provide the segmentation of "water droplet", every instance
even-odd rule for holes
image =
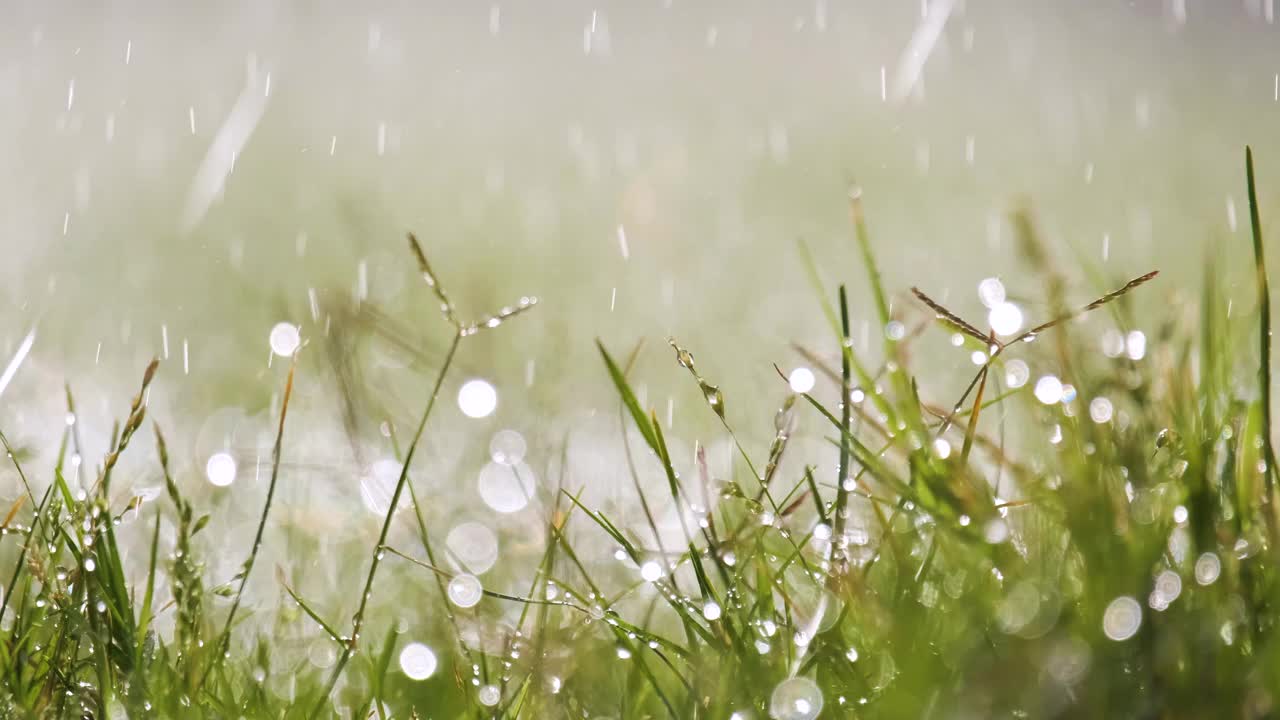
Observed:
[[[483,418],[493,413],[496,408],[498,400],[496,391],[493,385],[483,379],[473,379],[464,383],[461,387],[458,394],[458,405],[462,412],[468,417],[476,419]]]
[[[771,717],[780,720],[811,720],[819,715],[823,707],[823,697],[821,691],[813,681],[805,677],[797,676],[783,681],[776,686],[771,695],[769,708]]]
[[[483,596],[483,590],[481,582],[475,576],[467,574],[461,574],[456,576],[449,582],[447,592],[449,599],[453,604],[461,608],[470,608],[478,604]]]
[[[1166,607],[1175,600],[1180,594],[1182,590],[1182,581],[1180,576],[1175,572],[1171,570],[1164,570],[1157,577],[1155,581],[1154,591],[1160,598],[1162,602]]]
[[[1125,345],[1128,357],[1132,360],[1140,360],[1145,356],[1146,348],[1146,338],[1143,332],[1135,330],[1128,333],[1125,339]]]
[[[494,685],[486,685],[481,687],[478,693],[478,699],[481,704],[487,707],[492,707],[498,704],[501,698],[501,693],[498,687]]]
[[[1001,302],[991,307],[988,317],[989,326],[1000,336],[1011,336],[1020,330],[1023,324],[1023,314],[1018,306],[1009,302]]]
[[[1057,377],[1051,375],[1047,375],[1040,378],[1037,382],[1034,391],[1036,398],[1042,403],[1048,405],[1052,405],[1061,401],[1063,397],[1063,385]]]
[[[1110,639],[1117,641],[1124,641],[1134,636],[1140,627],[1142,619],[1142,607],[1134,598],[1127,596],[1122,596],[1113,600],[1106,609],[1103,618],[1103,626],[1104,634]]]
[[[228,452],[218,452],[210,456],[206,464],[206,475],[210,483],[216,486],[225,487],[230,485],[236,480],[237,466],[233,457]]]
[[[427,679],[436,671],[438,662],[435,653],[427,646],[421,643],[413,642],[406,645],[402,650],[399,656],[399,662],[401,670],[409,679],[419,681]]]
[[[1221,569],[1221,563],[1217,555],[1211,552],[1206,552],[1199,556],[1195,564],[1194,573],[1197,583],[1203,586],[1209,585],[1215,582],[1219,577]]]
[[[299,327],[289,322],[279,322],[271,330],[269,336],[269,344],[272,352],[279,356],[286,357],[292,356],[301,343]]]
[[[702,612],[704,617],[709,621],[714,621],[719,619],[722,614],[721,606],[713,601],[708,601],[704,606]]]
[[[704,382],[700,381],[700,386],[703,392],[704,398],[720,418],[724,419],[725,415],[724,402],[723,396],[718,387]]]
[[[816,379],[813,372],[808,367],[798,367],[791,372],[788,379],[791,390],[796,393],[801,394],[807,393],[811,391],[815,385]]]
[[[496,432],[491,439],[489,447],[491,457],[494,462],[504,465],[514,465],[523,459],[527,450],[527,445],[523,436],[515,430],[506,429]]]
[[[1089,413],[1091,418],[1095,423],[1102,424],[1110,421],[1113,414],[1113,406],[1109,399],[1102,397],[1097,397],[1090,402],[1089,409]]]
[[[1002,282],[997,278],[992,277],[983,279],[978,286],[978,294],[981,301],[985,307],[992,309],[1000,304],[1005,302],[1007,294]]]
[[[663,574],[662,566],[658,562],[650,560],[642,564],[640,571],[642,579],[648,582],[654,582],[661,578]]]

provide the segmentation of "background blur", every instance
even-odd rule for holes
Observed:
[[[1138,300],[1156,308],[1197,282],[1206,251],[1235,273],[1249,266],[1242,146],[1251,142],[1259,159],[1264,212],[1280,202],[1280,35],[1273,0],[995,0],[744,2],[228,2],[187,7],[148,2],[57,3],[7,1],[0,32],[0,363],[35,329],[32,351],[0,398],[0,427],[48,464],[65,421],[64,380],[76,394],[87,469],[97,463],[149,356],[166,357],[150,413],[177,439],[184,476],[224,510],[213,526],[229,533],[255,520],[286,361],[271,358],[267,335],[278,322],[297,323],[306,342],[287,442],[287,491],[301,520],[331,532],[358,508],[357,481],[387,448],[380,422],[407,434],[448,334],[408,255],[402,235],[416,231],[464,315],[476,317],[528,294],[540,297],[537,311],[466,343],[423,457],[422,487],[438,495],[473,485],[495,430],[512,427],[528,440],[531,467],[550,475],[564,438],[587,432],[586,454],[567,458],[579,481],[622,471],[593,412],[613,414],[615,402],[591,340],[599,335],[620,355],[642,337],[649,342],[636,374],[649,403],[672,418],[686,459],[696,438],[727,451],[697,393],[662,341],[674,334],[696,354],[701,372],[725,390],[730,417],[750,437],[768,437],[783,389],[769,363],[798,364],[792,340],[824,351],[830,337],[797,254],[797,239],[808,241],[829,283],[850,282],[857,349],[875,358],[880,344],[847,216],[847,187],[860,184],[887,287],[898,296],[912,284],[981,320],[977,282],[997,276],[1033,317],[1041,309],[1039,280],[1019,275],[1006,216],[1017,197],[1028,197],[1080,300],[1099,289],[1088,277],[1122,279],[1159,267],[1166,275]],[[925,394],[948,403],[973,368],[939,330],[927,337]],[[498,411],[485,420],[465,421],[453,399],[467,377],[485,377],[498,389]],[[326,329],[355,337],[359,382],[340,392],[325,349]],[[235,452],[241,471],[231,491],[200,484],[207,457],[220,448]],[[386,314],[379,328],[415,350],[411,353],[371,334],[356,305]],[[159,482],[149,450],[133,457],[139,492]],[[340,421],[342,391],[362,406],[354,439]]]

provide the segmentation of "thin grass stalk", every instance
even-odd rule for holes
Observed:
[[[1252,238],[1255,260],[1255,274],[1260,312],[1258,329],[1260,346],[1259,370],[1266,470],[1264,477],[1267,501],[1274,500],[1276,465],[1272,425],[1271,354],[1271,316],[1269,287],[1257,195],[1252,150],[1246,146],[1246,171]],[[1275,541],[1275,519],[1268,521]],[[1273,510],[1267,513],[1271,519],[1275,514]]]
[[[243,566],[239,584],[222,631],[215,643],[215,654],[212,662],[208,665],[196,687],[201,687],[214,667],[220,664],[228,648],[233,623],[242,601],[243,593],[251,574],[261,547],[266,526],[277,486],[282,455],[282,445],[286,418],[292,392],[297,364],[297,355],[295,351],[288,373],[282,401],[277,433],[273,447],[272,468],[267,493],[262,512],[250,552]]]
[[[455,332],[446,355],[444,362],[437,376],[428,401],[412,440],[407,448],[404,462],[386,513],[378,541],[373,550],[370,567],[353,621],[351,637],[344,644],[343,649],[314,707],[307,717],[315,718],[320,716],[338,679],[358,644],[360,632],[363,626],[365,613],[380,562],[380,558],[408,478],[409,469],[429,418],[436,404],[444,380],[452,364],[463,335],[460,329]]]

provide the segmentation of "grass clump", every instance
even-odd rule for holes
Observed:
[[[632,386],[638,348],[625,358],[598,344],[604,372],[620,399],[617,419],[637,510],[632,517],[602,510],[564,479],[533,489],[543,518],[521,589],[473,577],[439,550],[431,498],[414,489],[413,467],[448,375],[466,341],[535,305],[532,298],[470,323],[450,299],[416,239],[410,252],[450,329],[449,345],[406,445],[389,436],[402,463],[378,530],[344,584],[356,590],[350,624],[331,617],[332,598],[307,597],[277,568],[281,608],[242,603],[271,526],[296,364],[290,367],[279,411],[267,493],[252,543],[200,534],[208,523],[171,469],[166,438],[154,428],[167,508],[112,494],[112,472],[145,422],[154,361],[90,487],[66,481],[64,460],[80,452],[74,426],[67,426],[52,476],[34,484],[1,434],[22,485],[0,527],[10,564],[0,610],[0,717],[538,718],[549,717],[809,718],[818,717],[1268,717],[1279,711],[1280,655],[1275,598],[1280,587],[1270,390],[1270,312],[1262,229],[1251,153],[1246,168],[1259,307],[1232,314],[1210,265],[1193,333],[1171,312],[1149,336],[1135,333],[1132,299],[1157,273],[1141,274],[1075,309],[1065,300],[1074,281],[1059,270],[1025,212],[1014,219],[1024,260],[1045,281],[1047,320],[1001,337],[915,288],[918,305],[893,306],[882,286],[859,193],[850,196],[855,242],[867,271],[868,298],[887,337],[879,363],[851,340],[849,290],[842,284],[830,302],[816,263],[801,249],[832,331],[831,353],[800,347],[813,370],[830,380],[820,388],[787,379],[761,393],[778,401],[771,442],[756,455],[735,429],[732,397],[700,373],[688,346],[668,340],[736,454],[727,472],[716,476],[701,445],[685,473],[663,423]],[[960,393],[934,401],[913,376],[913,352],[936,321],[976,355],[977,371]],[[291,616],[308,625],[309,642],[328,662],[291,660],[278,635]],[[832,454],[795,458],[792,437],[802,416],[820,424]],[[215,550],[246,553],[231,580],[209,578],[202,559]],[[130,531],[146,551],[140,557],[122,551],[120,517],[153,512]],[[1102,322],[1121,343],[1099,354],[1092,339]],[[397,612],[378,600],[384,593],[403,596]],[[410,628],[435,648],[408,642]]]

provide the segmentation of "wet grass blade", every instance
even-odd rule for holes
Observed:
[[[840,444],[836,482],[837,490],[832,548],[840,547],[846,531],[848,493],[852,478],[850,463],[851,453],[850,442],[852,438],[850,388],[851,376],[851,352],[841,352],[841,391]],[[841,285],[838,292],[841,322],[841,347],[847,350],[850,343],[849,314],[845,287]],[[836,559],[837,575],[844,572],[846,559],[843,555]]]
[[[282,399],[277,431],[272,453],[272,467],[266,496],[252,546],[239,574],[239,584],[222,631],[216,640],[214,658],[203,674],[207,677],[210,671],[219,665],[227,650],[235,617],[242,601],[244,589],[250,577],[261,547],[276,490],[282,458],[284,432],[297,364],[297,354],[295,353],[291,362]],[[192,532],[193,536],[198,530],[198,526]],[[197,686],[203,685],[203,679]]]
[[[610,377],[626,408],[637,428],[651,449],[656,449],[657,441],[647,415],[641,407],[622,371],[608,352],[601,341],[597,339],[596,345],[604,361]]]
[[[1255,275],[1259,307],[1259,366],[1264,449],[1266,467],[1265,478],[1267,497],[1273,500],[1275,496],[1276,459],[1275,455],[1272,420],[1271,361],[1271,318],[1270,297],[1260,216],[1258,205],[1252,149],[1246,146],[1246,166],[1247,186],[1255,266]],[[1273,510],[1268,516],[1275,516]]]

